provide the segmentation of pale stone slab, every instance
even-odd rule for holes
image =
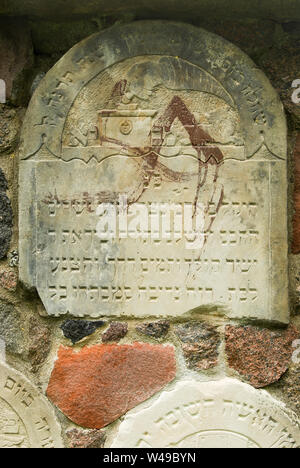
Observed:
[[[47,401],[31,383],[21,374],[5,364],[0,362],[0,448],[63,448],[60,428],[55,418],[53,410]]]
[[[232,379],[227,378],[222,380],[213,382],[196,382],[191,380],[181,381],[171,390],[163,392],[157,400],[142,406],[127,414],[120,426],[117,434],[111,445],[112,448],[265,448],[300,448],[300,434],[299,423],[292,413],[288,413],[284,405],[271,397],[267,392],[254,389],[250,386]]]
[[[281,103],[267,79],[243,53],[219,37],[191,26],[165,22],[142,22],[116,28],[91,37],[71,50],[47,75],[33,97],[24,124],[20,157],[20,273],[22,282],[37,289],[49,315],[99,316],[175,316],[196,309],[207,311],[217,308],[230,317],[256,319],[287,323],[289,319],[287,275],[287,220],[286,123]],[[113,232],[111,239],[106,238],[109,229]]]

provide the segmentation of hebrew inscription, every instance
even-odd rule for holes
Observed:
[[[34,96],[25,121],[22,137],[20,178],[21,208],[20,225],[21,279],[30,286],[36,287],[49,315],[100,316],[156,316],[181,315],[192,309],[207,310],[218,308],[230,317],[244,317],[282,322],[288,322],[286,204],[286,126],[281,104],[267,80],[241,52],[221,39],[193,27],[169,23],[144,22],[94,36],[68,53],[47,76]]]
[[[127,414],[119,429],[111,447],[116,448],[173,448],[177,447],[184,448],[299,448],[300,442],[300,434],[299,425],[293,415],[287,414],[283,405],[272,398],[266,392],[255,390],[250,386],[232,379],[225,379],[215,382],[205,382],[185,381],[177,382],[174,388],[161,394],[158,400],[142,405],[137,409]]]
[[[61,439],[59,426],[55,419],[53,410],[46,401],[25,377],[11,368],[0,362],[0,448],[63,448]]]

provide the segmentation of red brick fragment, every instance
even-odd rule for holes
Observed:
[[[173,346],[155,345],[144,343],[135,343],[131,345],[108,344],[86,347],[77,353],[71,348],[61,347],[52,373],[47,391],[47,395],[60,410],[75,423],[86,428],[100,429],[109,424],[162,389],[165,385],[175,378],[176,372],[175,352]]]
[[[225,335],[226,345],[226,352],[229,366],[234,369],[247,380],[256,388],[264,387],[278,381],[282,375],[286,372],[289,366],[292,354],[294,350],[292,346],[293,341],[299,338],[299,333],[295,327],[291,326],[285,330],[272,331],[268,329],[260,329],[256,327],[248,326],[241,327],[227,326]]]

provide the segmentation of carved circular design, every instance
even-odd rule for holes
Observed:
[[[213,430],[209,431],[201,431],[195,434],[190,435],[178,442],[177,446],[180,448],[199,448],[197,447],[206,448],[233,448],[231,447],[240,448],[260,448],[258,444],[247,437],[243,435],[236,433],[232,431],[220,430]]]
[[[160,397],[144,404],[127,414],[111,446],[115,448],[135,447],[152,448],[173,448],[177,447],[188,448],[298,448],[300,444],[300,436],[299,423],[295,415],[287,410],[285,406],[270,396],[266,391],[256,390],[250,386],[233,379],[227,378],[222,380],[209,382],[179,381],[171,388],[161,393]]]
[[[123,120],[120,124],[120,132],[124,135],[128,135],[132,132],[133,126],[132,122],[129,120]]]
[[[0,398],[0,448],[30,448],[30,443],[29,438],[23,422],[18,415],[8,404],[4,399]]]
[[[21,374],[3,363],[0,363],[0,448],[59,448],[63,447],[60,433],[60,429],[54,415],[54,412],[46,400],[32,384]]]

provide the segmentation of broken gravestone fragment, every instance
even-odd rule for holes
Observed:
[[[289,320],[287,277],[287,129],[282,104],[266,77],[244,53],[220,37],[189,25],[156,21],[147,21],[123,25],[94,35],[72,48],[44,78],[32,98],[22,130],[20,153],[20,278],[26,285],[36,288],[50,316],[70,315],[77,317],[156,317],[181,316],[188,311],[218,309],[231,318],[257,319],[285,323]]]
[[[0,448],[62,448],[61,430],[55,418],[54,412],[48,402],[30,382],[21,374],[5,364],[0,362]]]
[[[300,436],[299,423],[295,415],[289,412],[283,404],[277,401],[264,391],[254,389],[250,386],[233,379],[226,378],[218,381],[198,382],[191,380],[178,381],[173,388],[162,392],[158,399],[150,404],[146,402],[126,415],[110,448],[251,448],[300,448]]]

